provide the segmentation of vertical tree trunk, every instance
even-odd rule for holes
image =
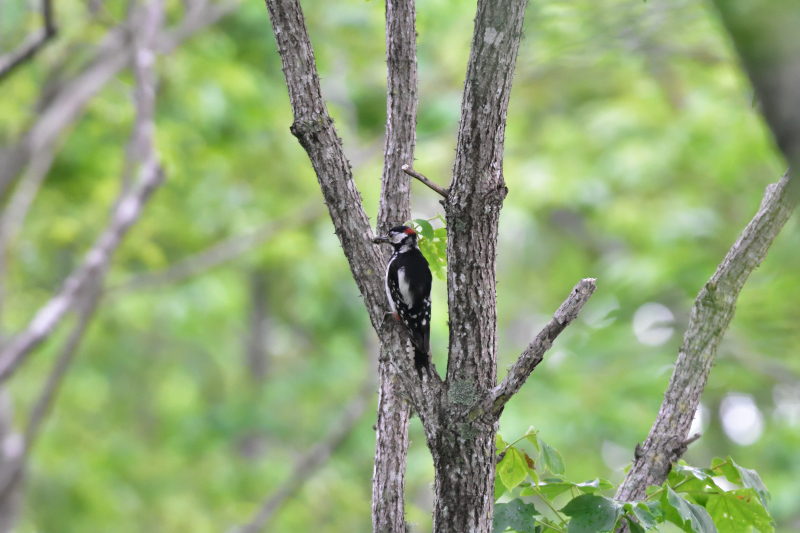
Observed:
[[[402,165],[414,160],[417,114],[417,78],[415,12],[415,0],[386,0],[387,116],[385,148],[377,231],[385,235],[391,227],[410,219],[410,178],[401,171]],[[405,533],[405,476],[409,441],[408,434],[410,407],[403,397],[396,370],[390,363],[388,343],[381,347],[379,362],[379,397],[376,430],[376,445],[372,495],[372,515],[373,531],[383,533]],[[405,338],[398,337],[390,343],[406,344]],[[388,250],[384,250],[384,258],[388,260]]]
[[[448,225],[448,303],[450,330],[450,345],[447,369],[447,393],[439,414],[439,429],[431,449],[436,469],[434,532],[490,532],[492,524],[497,417],[491,412],[473,416],[473,408],[496,384],[497,338],[496,291],[497,236],[500,211],[507,192],[502,173],[505,125],[514,69],[521,36],[526,0],[479,0],[465,84],[453,177],[446,202]]]
[[[446,425],[439,430],[437,444],[432,450],[434,459],[435,475],[435,490],[433,530],[438,533],[487,532],[492,531],[492,513],[494,498],[495,460],[495,446],[494,441],[497,428],[497,423],[479,426],[466,422],[454,423],[449,419]]]
[[[379,396],[376,429],[376,445],[372,486],[372,523],[374,532],[387,533],[405,533],[405,506],[404,495],[407,452],[409,443],[408,432],[410,405],[401,397],[401,388],[397,380],[396,372],[390,365],[386,349],[382,348],[379,364]]]

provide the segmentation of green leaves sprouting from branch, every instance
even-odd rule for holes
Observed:
[[[580,483],[565,479],[564,461],[558,451],[543,441],[532,426],[526,434],[508,445],[498,433],[497,440],[498,463],[494,498],[506,500],[495,505],[494,532],[544,533],[551,530],[560,533],[586,533],[613,532],[626,520],[632,533],[660,531],[659,524],[671,522],[687,533],[736,533],[755,530],[764,533],[773,533],[772,519],[767,508],[770,495],[758,474],[735,463],[732,458],[714,460],[708,469],[692,467],[681,461],[674,464],[667,481],[661,486],[649,487],[644,502],[619,502],[600,493],[616,488],[611,482],[598,478]],[[723,477],[738,488],[727,490],[719,485]],[[528,442],[534,449],[526,450],[521,446]],[[535,497],[530,503],[520,498]],[[560,510],[554,501],[558,497]],[[543,477],[548,470],[551,477]]]
[[[430,219],[415,219],[407,223],[417,232],[418,238],[418,246],[428,262],[432,273],[443,281],[446,281],[446,276],[447,258],[446,254],[447,244],[447,235],[446,222],[442,215],[438,214]],[[437,220],[441,221],[443,227],[434,229],[431,222]]]

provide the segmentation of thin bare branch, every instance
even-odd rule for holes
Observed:
[[[185,258],[162,270],[135,275],[108,289],[109,297],[114,297],[125,292],[160,287],[181,281],[204,273],[214,268],[237,258],[271,239],[281,232],[289,228],[300,227],[318,218],[322,210],[316,202],[311,202],[290,215],[269,223],[249,234],[238,235],[217,243],[203,251]]]
[[[448,190],[438,185],[433,182],[428,178],[422,174],[415,170],[408,164],[404,164],[401,169],[407,174],[415,178],[439,194],[444,198],[447,198],[448,194]]]
[[[125,193],[114,209],[111,222],[87,254],[83,262],[64,282],[58,294],[40,309],[26,328],[12,339],[0,354],[0,381],[5,381],[37,346],[48,337],[68,311],[74,307],[88,287],[102,277],[107,270],[117,248],[127,231],[138,219],[146,203],[153,192],[163,181],[163,171],[159,163],[153,140],[152,111],[137,111],[137,119],[151,122],[147,125],[135,124],[134,129],[146,132],[139,156],[141,160],[138,183],[132,191]],[[136,90],[136,107],[154,108],[155,93],[153,69],[154,57],[152,50],[163,19],[163,0],[154,0],[146,6],[139,33],[142,37],[136,48],[134,69],[138,85],[147,86]]]
[[[582,280],[575,286],[567,299],[563,302],[550,321],[523,352],[500,385],[494,388],[491,395],[492,399],[491,411],[499,416],[504,406],[521,388],[535,367],[541,362],[546,351],[550,349],[554,341],[558,336],[577,316],[596,289],[595,279],[589,278]]]
[[[410,219],[410,201],[411,181],[400,169],[405,170],[404,161],[413,161],[416,137],[418,94],[416,47],[415,0],[385,0],[387,77],[387,118],[382,179],[377,228],[380,234],[386,234],[391,227]],[[372,530],[387,533],[405,533],[405,477],[409,442],[408,433],[410,406],[402,397],[400,382],[396,375],[397,369],[390,362],[390,353],[402,353],[405,337],[394,337],[400,346],[382,345],[379,357],[379,392],[376,428],[376,444],[372,486]],[[385,248],[384,258],[388,260],[389,250]]]
[[[257,533],[265,528],[275,516],[276,512],[284,503],[295,495],[312,475],[323,466],[352,433],[357,428],[370,399],[374,393],[374,379],[369,377],[357,395],[345,408],[340,420],[335,423],[326,438],[316,444],[298,459],[286,482],[271,494],[262,505],[260,509],[248,524],[232,530],[232,533]]]
[[[675,368],[658,415],[643,446],[616,495],[616,500],[627,501],[641,499],[649,485],[660,485],[666,478],[673,462],[683,453],[687,436],[714,361],[717,349],[734,314],[737,297],[751,272],[763,261],[770,246],[792,213],[797,202],[797,184],[791,180],[788,171],[778,183],[768,186],[759,210],[730,250],[714,274],[701,290],[691,311],[689,323]]]
[[[29,37],[16,49],[0,58],[0,81],[7,76],[16,68],[33,58],[40,49],[57,34],[57,28],[53,17],[52,0],[42,0],[42,14],[44,27]]]

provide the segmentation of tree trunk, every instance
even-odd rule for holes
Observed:
[[[409,443],[408,430],[410,411],[409,405],[402,397],[395,370],[390,366],[386,350],[382,348],[379,364],[379,396],[376,429],[376,441],[375,460],[372,484],[372,523],[374,532],[387,533],[405,533],[405,515],[404,494],[407,451]]]
[[[497,422],[485,425],[450,419],[443,422],[443,427],[439,430],[437,444],[431,447],[433,455],[435,471],[435,494],[433,516],[433,531],[440,533],[487,532],[492,531],[492,517],[494,497],[495,461],[495,446],[494,442],[497,429]]]

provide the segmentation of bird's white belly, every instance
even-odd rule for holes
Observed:
[[[385,289],[388,301],[390,305],[392,313],[397,313],[396,307],[392,298],[389,286],[389,277],[388,275],[389,269],[396,256],[393,256],[390,260],[387,266],[385,277]]]

